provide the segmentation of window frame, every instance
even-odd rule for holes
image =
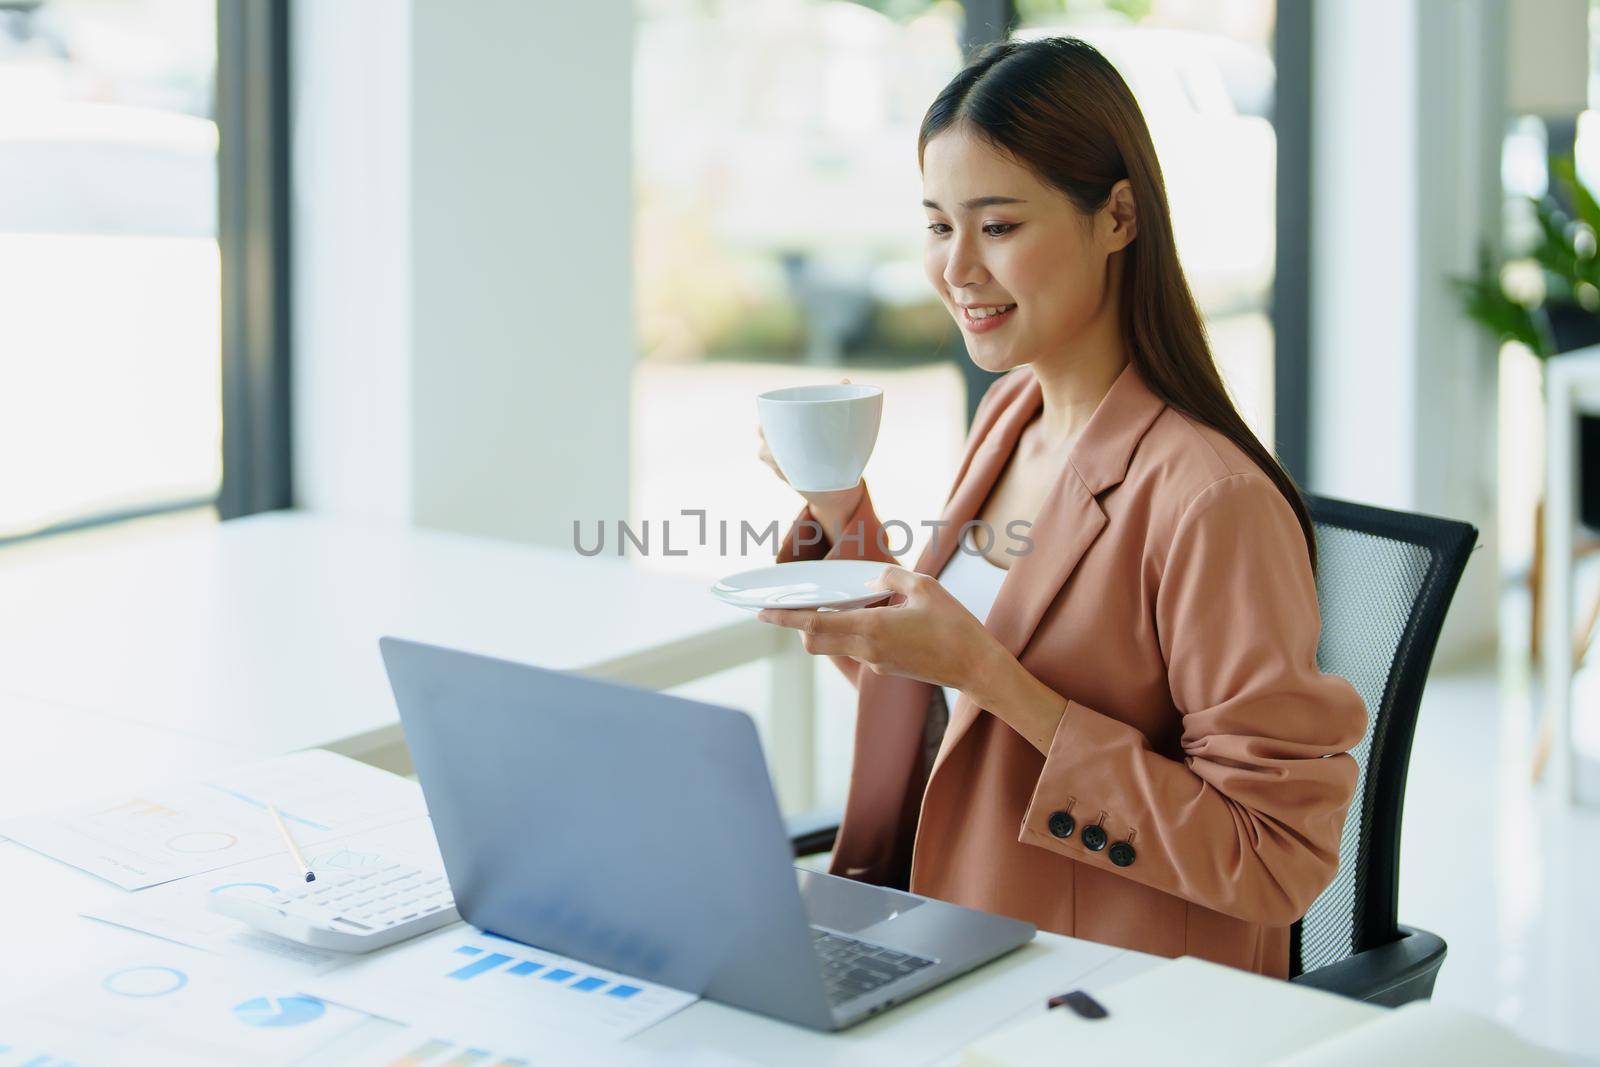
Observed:
[[[292,429],[290,399],[290,231],[289,0],[217,1],[217,40],[214,113],[218,131],[218,240],[221,270],[222,476],[217,495],[176,499],[76,516],[19,534],[0,536],[0,548],[138,519],[214,506],[222,520],[292,506]]]
[[[216,94],[219,152],[218,242],[221,259],[222,448],[224,468],[215,506],[223,521],[293,505],[292,407],[291,403],[290,0],[219,1]]]

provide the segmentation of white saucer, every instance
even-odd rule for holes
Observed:
[[[876,561],[849,560],[820,560],[791,562],[752,570],[726,577],[711,587],[710,591],[724,602],[753,611],[769,608],[807,609],[822,608],[837,610],[859,607],[889,598],[891,591],[867,588],[866,583],[882,574],[890,565]]]

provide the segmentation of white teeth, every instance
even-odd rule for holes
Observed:
[[[980,319],[985,318],[1011,310],[1015,305],[1009,304],[1004,306],[981,308],[967,308],[966,312],[968,316],[974,319]]]

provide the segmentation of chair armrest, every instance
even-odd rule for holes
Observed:
[[[1434,983],[1447,951],[1445,941],[1427,931],[1399,925],[1399,937],[1393,942],[1357,953],[1343,960],[1297,976],[1290,981],[1382,1006],[1397,1007],[1410,1001],[1431,999]]]
[[[842,810],[830,808],[813,810],[786,817],[785,822],[796,858],[830,851],[834,845],[842,815]]]

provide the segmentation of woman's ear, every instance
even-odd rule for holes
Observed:
[[[1114,253],[1121,250],[1133,241],[1137,234],[1137,208],[1130,181],[1122,178],[1114,184],[1101,211],[1105,222],[1104,233],[1108,242],[1108,252]]]

